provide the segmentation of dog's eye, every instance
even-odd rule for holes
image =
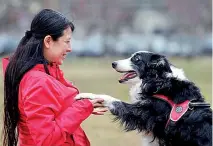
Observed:
[[[141,55],[136,55],[132,58],[134,62],[138,62],[142,60],[142,59]]]

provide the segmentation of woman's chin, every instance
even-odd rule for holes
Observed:
[[[65,58],[61,59],[57,59],[59,60],[55,61],[57,65],[62,65],[64,61]]]
[[[63,60],[62,60],[56,64],[61,65],[63,64]]]

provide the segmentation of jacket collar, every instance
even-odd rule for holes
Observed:
[[[55,78],[59,80],[60,79],[63,77],[63,72],[60,70],[59,65],[58,65],[54,63],[50,65],[47,65],[50,75]],[[9,57],[6,57],[2,59],[2,65],[3,71],[3,75],[5,75],[5,73],[7,66],[9,62]],[[38,70],[44,72],[46,72],[44,66],[44,64],[38,64],[34,66],[33,69],[34,70]]]
[[[51,76],[57,79],[58,80],[59,80],[63,77],[63,73],[61,69],[60,71],[59,65],[55,64],[50,64],[52,65],[47,65],[48,70]],[[45,70],[44,64],[38,64],[34,66],[33,69],[34,70],[38,70],[43,72],[47,72]]]
[[[66,86],[71,87],[73,87],[77,89],[75,90],[79,90],[75,87],[73,85],[73,84],[65,79],[64,80],[64,75],[62,70],[58,67],[60,66],[56,64],[50,64],[52,65],[47,65],[48,70],[51,76],[58,80],[59,81]],[[7,58],[3,58],[2,60],[3,74],[5,74],[6,69],[9,62],[9,57],[5,57]],[[38,64],[34,66],[31,70],[36,70],[41,71],[46,73],[44,66],[44,64]]]
[[[5,75],[5,73],[7,66],[9,62],[9,57],[6,57],[2,59],[2,65],[3,75]]]

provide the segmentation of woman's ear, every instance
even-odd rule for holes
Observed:
[[[52,40],[53,41],[51,36],[49,35],[45,36],[45,37],[43,41],[45,49],[46,48],[50,48],[51,44]]]

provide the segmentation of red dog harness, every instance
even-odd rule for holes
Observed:
[[[167,127],[169,123],[170,120],[174,122],[178,121],[188,110],[188,109],[192,110],[197,107],[198,109],[199,107],[206,108],[210,108],[211,105],[209,103],[201,102],[192,102],[195,100],[187,100],[181,103],[177,104],[175,103],[170,99],[166,96],[158,94],[155,94],[154,97],[155,97],[162,100],[167,102],[168,103],[169,103],[172,108],[171,112],[170,113],[170,118],[169,118],[165,127]]]
[[[163,100],[170,104],[170,105],[172,108],[171,112],[170,113],[170,117],[167,122],[166,127],[167,127],[170,120],[175,122],[179,120],[186,112],[189,108],[189,104],[190,102],[191,101],[187,100],[179,104],[174,103],[173,101],[166,96],[157,94],[156,94],[153,96],[159,99]]]

